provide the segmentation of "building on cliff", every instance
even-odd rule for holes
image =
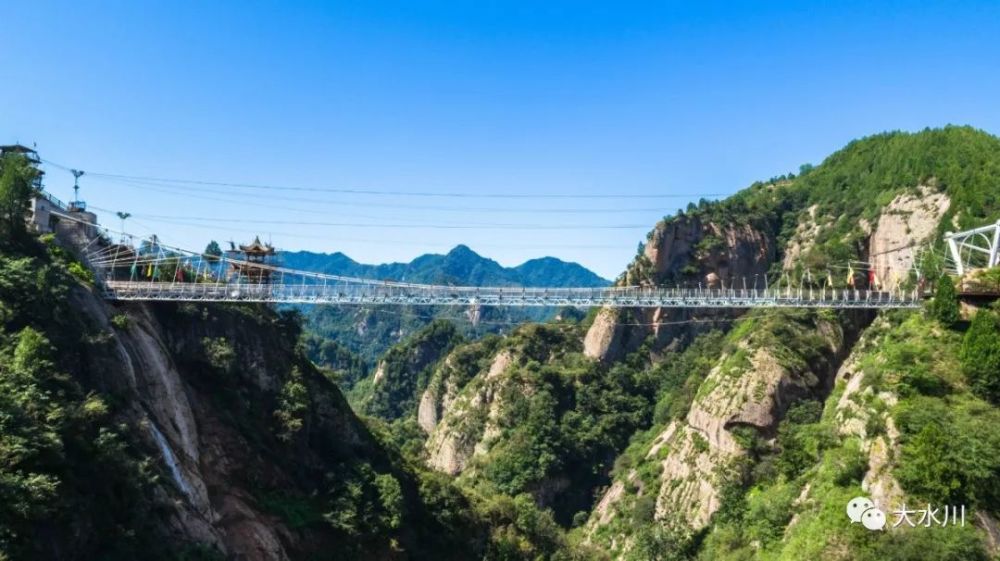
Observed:
[[[36,149],[19,144],[0,146],[0,157],[10,154],[23,156],[35,170],[32,185],[35,193],[31,200],[30,215],[26,219],[33,230],[39,233],[62,233],[74,237],[82,235],[87,239],[92,239],[97,233],[97,216],[86,210],[85,202],[77,201],[67,204],[44,190],[44,170],[39,168],[42,162]],[[60,220],[59,215],[71,215],[74,220]]]

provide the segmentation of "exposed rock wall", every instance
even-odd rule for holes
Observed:
[[[739,427],[750,428],[764,438],[772,438],[789,407],[799,399],[824,399],[833,388],[840,364],[849,353],[858,334],[870,319],[869,315],[857,315],[842,321],[831,315],[813,314],[804,318],[781,320],[796,325],[794,337],[820,335],[812,344],[819,344],[817,355],[806,361],[782,341],[751,336],[734,344],[717,362],[702,383],[686,417],[668,422],[650,444],[644,461],[660,463],[659,488],[640,491],[656,497],[655,518],[666,525],[691,531],[706,527],[721,504],[721,492],[726,484],[741,482],[740,460],[747,452],[733,433]],[[601,497],[590,520],[587,535],[592,537],[599,527],[608,523],[614,516],[614,504],[623,498],[623,485],[631,485],[619,479]],[[625,548],[630,537],[624,535],[612,539]],[[754,326],[765,332],[773,326]]]
[[[817,215],[818,205],[814,204],[807,209],[805,219],[801,220],[797,226],[793,235],[786,245],[782,265],[783,269],[788,270],[792,269],[800,257],[811,249],[814,241],[821,230],[821,226]]]
[[[622,337],[626,328],[618,323],[619,312],[611,308],[604,308],[599,311],[584,340],[584,354],[589,357],[604,362],[609,362],[618,357],[622,348]]]
[[[881,214],[873,231],[870,242],[870,258],[882,283],[891,288],[906,278],[922,245],[933,236],[943,216],[950,206],[950,199],[945,193],[937,192],[933,186],[921,185],[913,192],[903,193],[894,198]]]
[[[436,425],[427,439],[428,465],[432,468],[454,476],[467,469],[473,456],[486,454],[492,441],[499,434],[498,421],[502,404],[500,397],[502,386],[508,382],[498,375],[510,364],[509,354],[502,351],[495,359],[489,371],[494,375],[479,378],[454,399],[440,423]]]
[[[164,476],[156,493],[162,503],[163,527],[173,544],[195,543],[215,548],[228,558],[254,561],[294,559],[315,554],[338,543],[330,528],[321,526],[292,530],[260,504],[260,488],[277,488],[291,495],[306,494],[324,485],[324,477],[338,457],[364,458],[380,470],[391,470],[386,457],[352,412],[338,391],[293,350],[296,333],[265,309],[238,311],[230,308],[132,304],[112,307],[80,288],[74,292],[74,303],[91,322],[110,335],[107,353],[93,354],[83,371],[93,373],[96,389],[116,395],[128,404],[124,415]],[[278,395],[295,365],[309,389],[310,410],[293,442],[279,443],[274,426]],[[223,341],[232,350],[231,363],[219,370],[205,363],[205,342],[208,338]],[[295,462],[280,461],[269,452],[284,447],[295,447]],[[116,315],[126,321],[108,321]]]
[[[763,231],[748,224],[719,224],[703,221],[699,218],[685,216],[658,223],[648,236],[643,255],[630,268],[625,280],[632,284],[655,285],[690,285],[699,283],[707,288],[716,288],[753,285],[755,278],[765,274],[777,255],[772,233]],[[671,323],[694,318],[696,314],[688,310],[659,309],[623,312],[604,308],[599,312],[585,338],[584,352],[588,357],[604,362],[611,362],[634,350],[651,334],[654,338],[654,349],[662,349],[687,339],[697,328],[690,325],[678,326]],[[725,318],[734,315],[729,311],[710,311],[699,314],[705,317]]]
[[[112,335],[110,343],[113,351],[110,355],[93,357],[92,371],[102,373],[97,383],[107,391],[127,397],[130,405],[129,415],[136,426],[146,427],[137,433],[146,438],[150,449],[158,451],[164,467],[168,467],[172,456],[174,464],[174,482],[183,493],[182,500],[173,501],[174,511],[170,516],[174,531],[184,538],[213,546],[224,552],[228,551],[223,534],[215,525],[220,516],[212,506],[201,468],[201,441],[194,412],[188,397],[188,390],[169,353],[158,328],[147,307],[140,305],[128,306],[128,327],[124,329],[113,328],[108,318],[117,313],[89,292],[78,290],[73,293],[73,304],[83,311],[90,321]]]

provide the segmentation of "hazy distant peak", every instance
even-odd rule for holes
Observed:
[[[589,287],[606,286],[609,282],[581,265],[563,261],[555,257],[547,256],[529,260],[516,267],[504,267],[497,262],[479,254],[466,245],[459,243],[446,254],[425,254],[417,257],[408,263],[393,263],[373,265],[359,263],[341,252],[327,254],[303,251],[282,253],[282,264],[287,267],[331,274],[413,282],[459,285],[544,286],[566,287],[571,286]]]

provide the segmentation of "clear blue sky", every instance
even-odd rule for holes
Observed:
[[[0,68],[0,141],[36,142],[43,158],[90,172],[283,186],[391,191],[399,193],[672,195],[728,193],[821,159],[853,138],[888,129],[912,130],[958,122],[1000,133],[1000,7],[994,2],[793,3],[611,2],[410,2],[14,2],[1,10],[4,55]],[[208,239],[246,239],[256,230],[284,249],[340,250],[363,262],[402,260],[462,243],[507,265],[545,254],[579,262],[610,278],[621,271],[654,221],[688,202],[684,197],[639,199],[473,198],[367,195],[317,191],[274,191],[212,186],[178,188],[116,181],[91,175],[83,178],[83,197],[91,206],[134,213],[128,228],[142,234],[154,228],[166,242],[200,249]],[[62,199],[71,197],[71,175],[49,165],[47,187]],[[592,229],[544,230],[521,227],[595,225]],[[295,221],[349,224],[354,226],[280,224]]]

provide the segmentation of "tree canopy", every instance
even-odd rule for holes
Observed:
[[[11,239],[18,237],[24,233],[26,228],[25,218],[30,208],[31,197],[33,193],[32,180],[38,172],[22,154],[4,154],[0,160],[0,225]]]

